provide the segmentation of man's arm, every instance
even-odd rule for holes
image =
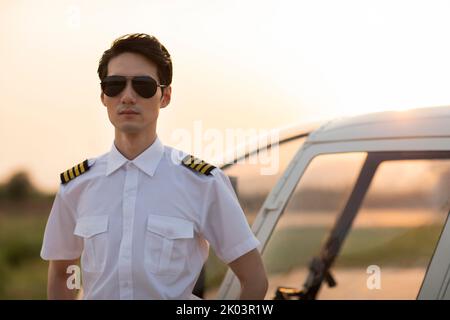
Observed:
[[[49,263],[48,275],[47,296],[49,300],[75,300],[77,297],[77,290],[73,289],[69,289],[67,285],[67,281],[70,276],[70,273],[67,273],[67,268],[72,265],[79,265],[79,259],[75,260],[51,260]]]
[[[229,266],[238,278],[241,286],[241,291],[240,300],[255,300],[264,299],[268,286],[268,282],[260,254],[256,248],[229,263]]]

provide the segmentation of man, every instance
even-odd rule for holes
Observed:
[[[109,50],[105,51],[99,63],[98,72],[101,82],[101,100],[115,129],[115,138],[111,150],[98,158],[87,160],[60,174],[62,183],[55,199],[46,227],[41,254],[42,259],[49,260],[48,285],[48,298],[53,299],[73,299],[76,293],[67,286],[68,268],[81,262],[84,299],[193,299],[192,290],[208,254],[209,244],[214,249],[218,257],[228,264],[241,282],[241,299],[262,299],[267,291],[267,281],[260,255],[256,248],[260,244],[252,233],[234,194],[229,180],[220,169],[162,144],[157,135],[156,128],[160,108],[165,108],[171,100],[172,61],[167,50],[156,38],[145,34],[132,34],[117,39]]]

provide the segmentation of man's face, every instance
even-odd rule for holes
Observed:
[[[131,81],[127,81],[125,89],[116,96],[110,97],[101,92],[101,98],[102,102],[107,109],[109,118],[116,130],[123,133],[134,134],[145,133],[152,130],[152,128],[156,128],[156,123],[159,113],[159,109],[165,107],[169,104],[171,95],[171,87],[164,88],[164,96],[162,96],[162,90],[158,87],[154,96],[150,98],[144,98],[135,92],[131,85]],[[130,77],[139,76],[150,76],[160,84],[160,80],[157,74],[157,66],[143,56],[138,54],[126,52],[115,57],[110,60],[108,66],[108,77],[113,75]]]

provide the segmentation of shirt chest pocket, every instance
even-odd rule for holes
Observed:
[[[80,217],[77,221],[74,233],[76,235],[83,238],[84,246],[83,252],[81,258],[81,264],[84,271],[89,272],[102,272],[106,263],[107,249],[107,244],[108,216],[102,215],[104,216],[98,216]]]
[[[194,236],[194,226],[191,221],[180,218],[165,216],[155,215],[149,214],[146,229],[146,236],[144,248],[145,252],[145,264],[149,271],[153,273],[162,275],[169,274],[179,274],[184,270],[189,269],[189,248],[192,243]]]

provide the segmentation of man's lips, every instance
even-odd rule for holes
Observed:
[[[138,112],[131,110],[125,110],[123,111],[122,111],[118,114],[139,114]]]

